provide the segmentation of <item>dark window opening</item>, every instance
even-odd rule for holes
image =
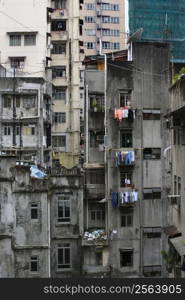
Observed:
[[[120,267],[129,267],[133,266],[133,250],[120,250]]]
[[[30,271],[33,272],[38,272],[38,256],[31,256],[30,261]]]
[[[51,24],[51,31],[66,31],[66,21],[64,20],[56,21],[58,20],[54,21],[54,19]]]
[[[127,148],[131,148],[133,146],[132,141],[132,131],[120,131],[120,147]]]
[[[38,219],[38,204],[32,203],[31,206],[31,219]]]
[[[161,157],[161,149],[159,148],[144,148],[143,153],[143,159],[160,159]]]
[[[146,188],[144,189],[143,198],[147,200],[148,199],[161,199],[161,188]]]
[[[64,244],[63,246],[59,246],[58,249],[57,261],[58,269],[69,269],[71,267],[70,250],[70,244]]]

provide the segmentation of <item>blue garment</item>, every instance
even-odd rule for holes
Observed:
[[[118,192],[112,192],[112,207],[114,208],[118,206]]]

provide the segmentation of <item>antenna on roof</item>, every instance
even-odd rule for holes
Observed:
[[[141,28],[139,29],[132,34],[128,39],[127,42],[127,44],[133,42],[137,41],[141,39],[141,36],[143,32],[143,28]]]

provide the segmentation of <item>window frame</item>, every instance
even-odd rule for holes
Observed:
[[[67,196],[58,196],[57,201],[57,223],[60,224],[70,224],[71,222],[71,201],[69,197]],[[60,215],[62,211],[62,216],[60,216]],[[67,206],[65,205],[68,204]],[[62,210],[61,208],[62,206]],[[67,207],[67,211],[66,209]],[[68,217],[67,215],[68,213]]]
[[[36,46],[36,34],[34,33],[35,34],[31,33],[27,33],[29,34],[24,34],[24,46]]]
[[[10,34],[9,37],[9,46],[13,47],[20,46],[21,46],[22,42],[22,38],[21,34]]]
[[[32,202],[30,206],[30,217],[32,221],[38,221],[39,219],[39,204],[34,202]]]
[[[37,255],[31,255],[30,258],[30,272],[33,273],[38,273],[39,271],[39,256]],[[36,264],[36,270],[32,270],[33,264]]]
[[[64,270],[69,269],[67,270],[71,269],[71,245],[68,243],[62,245],[58,245],[57,250],[57,270]],[[62,263],[59,263],[59,251],[62,250]],[[70,262],[66,263],[66,251],[70,252],[67,254],[69,257],[69,261]]]

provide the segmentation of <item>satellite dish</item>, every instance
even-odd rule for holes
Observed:
[[[131,35],[128,39],[127,44],[133,42],[137,41],[141,39],[141,36],[143,32],[143,28],[141,28],[139,29]]]

